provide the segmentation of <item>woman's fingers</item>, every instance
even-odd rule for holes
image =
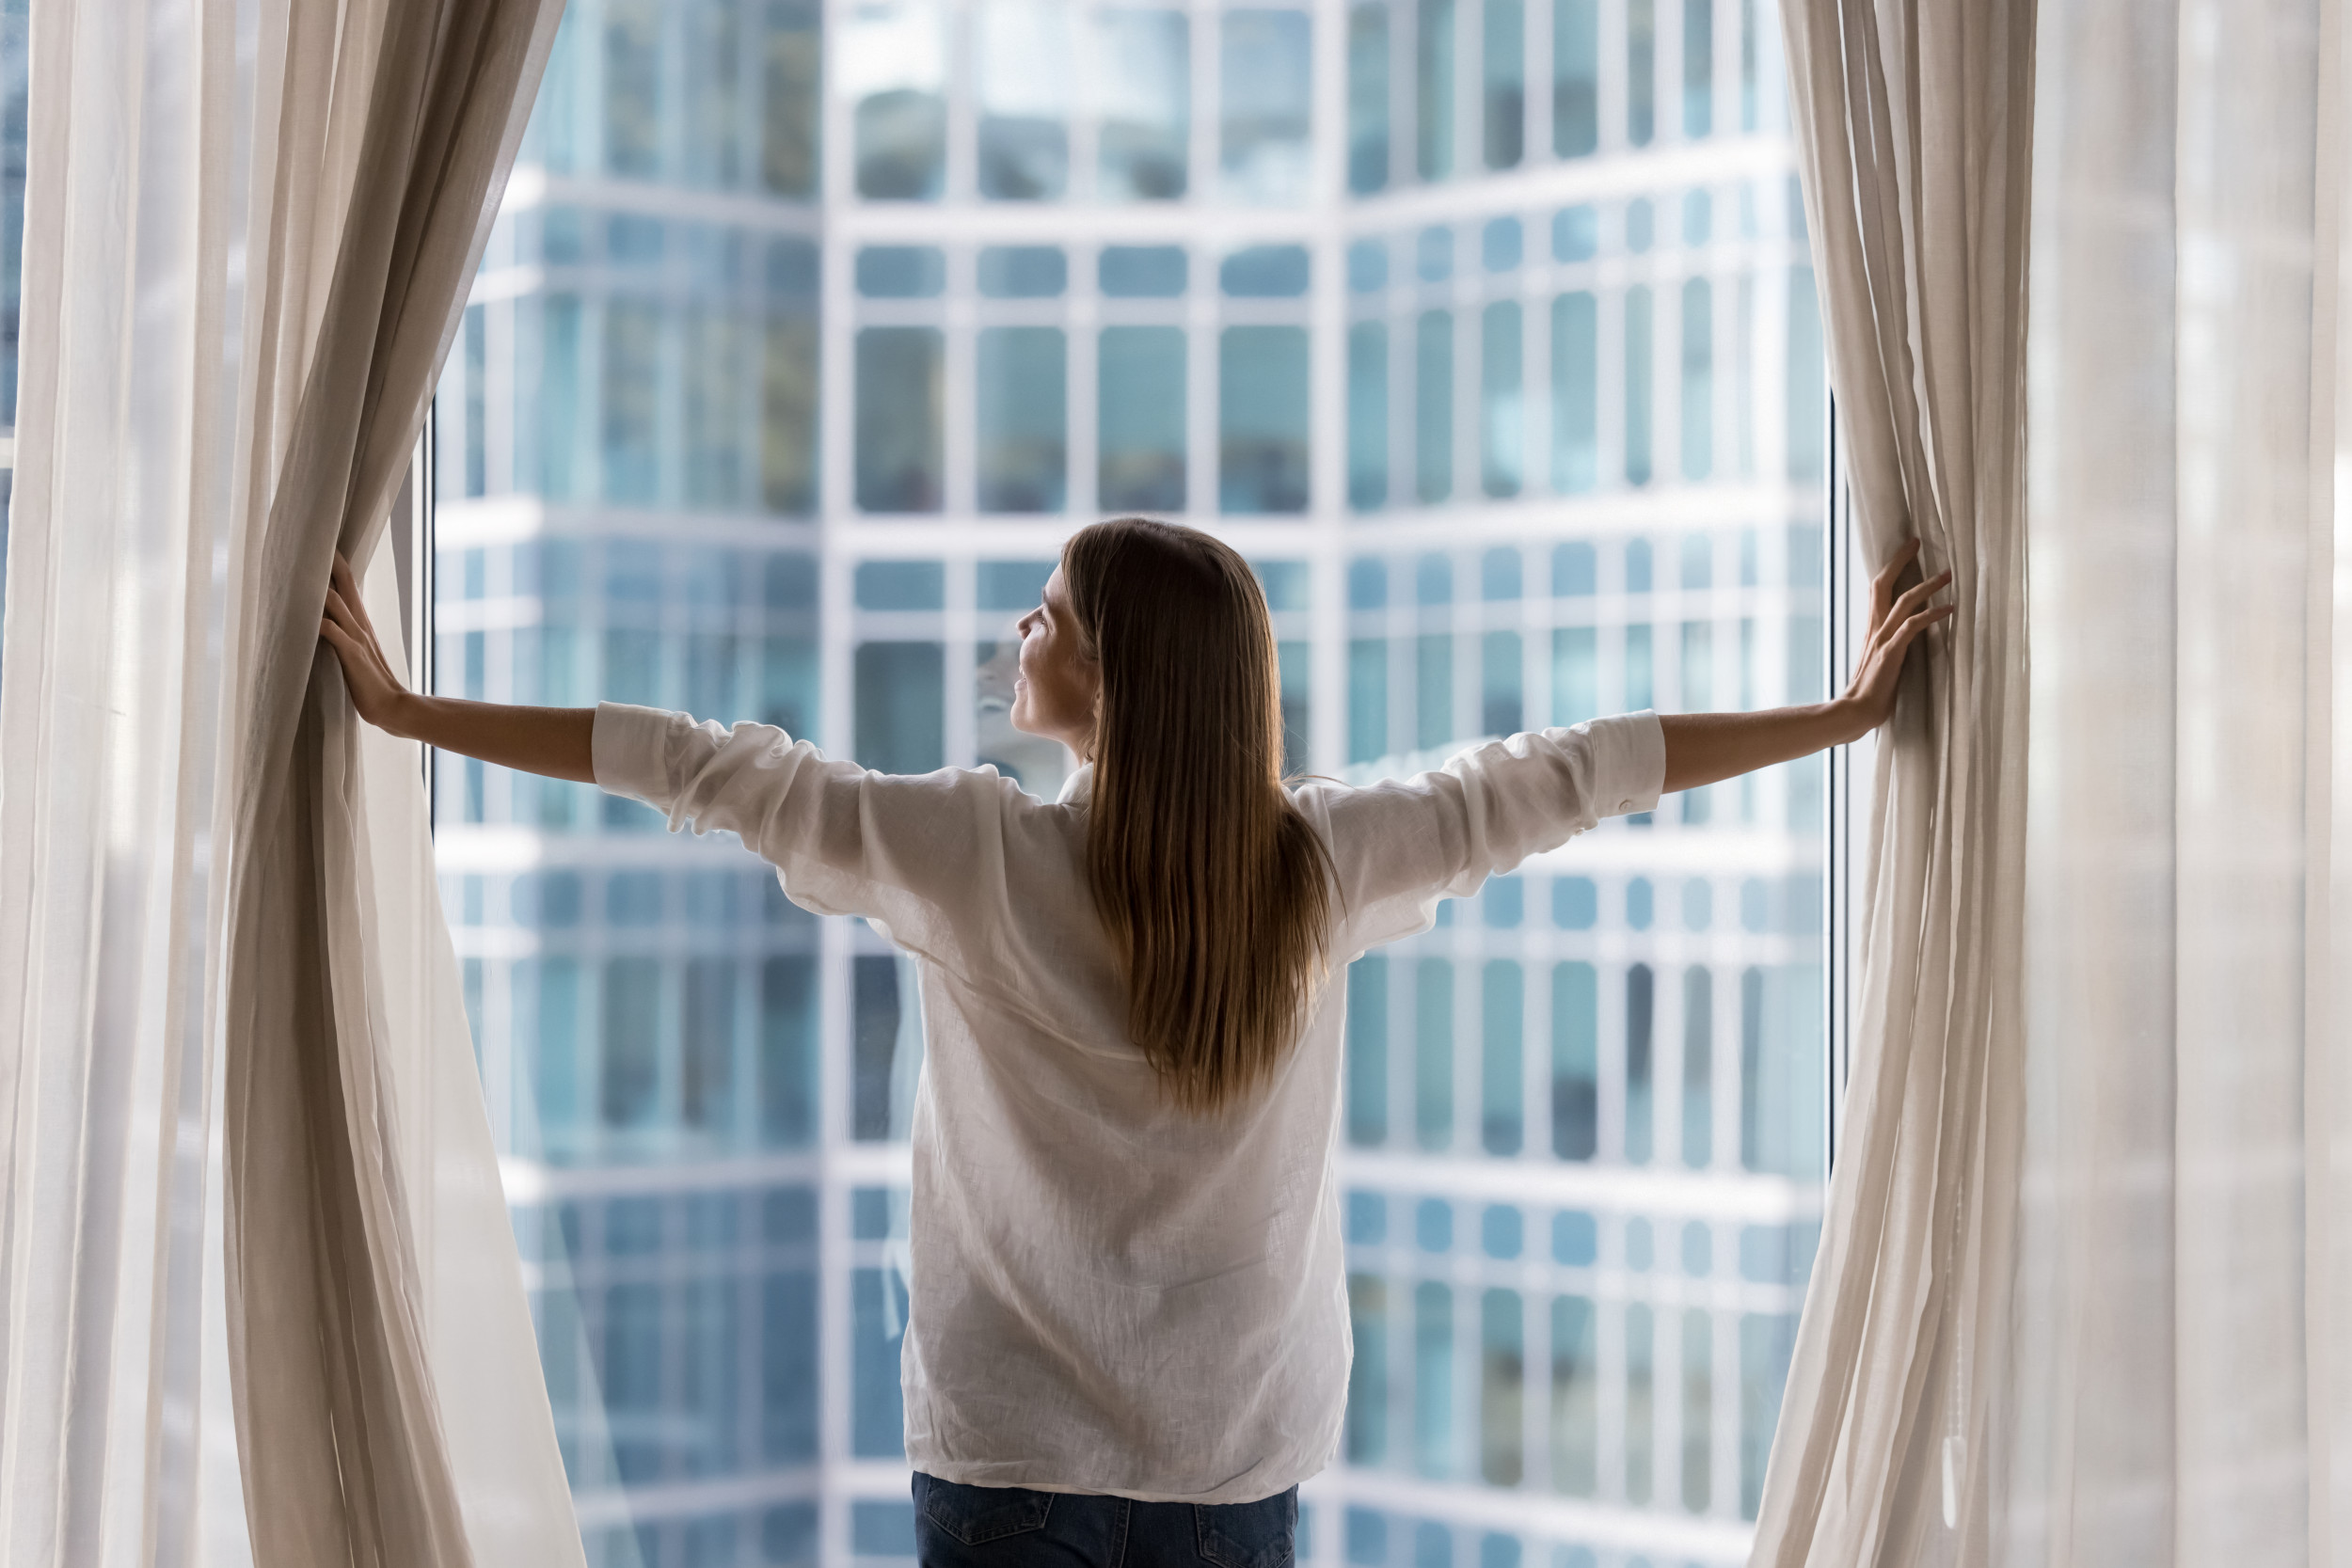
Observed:
[[[356,576],[347,559],[338,552],[335,561],[338,586],[351,608],[356,623],[373,641],[375,637],[371,617],[368,615]]]
[[[1894,585],[1901,573],[1917,555],[1922,542],[1915,537],[1899,546],[1872,579],[1870,626],[1874,631],[1885,616],[1893,596]]]
[[[1874,647],[1891,640],[1908,618],[1915,614],[1927,599],[1949,585],[1954,575],[1948,570],[1939,576],[1917,584],[1895,600],[1877,616],[1869,637],[1869,644]]]

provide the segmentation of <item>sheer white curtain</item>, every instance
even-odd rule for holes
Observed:
[[[2026,721],[2024,448],[2025,272],[2031,118],[2033,0],[1787,0],[1782,8],[1807,209],[1860,552],[1875,568],[1910,536],[1923,541],[1919,572],[1953,571],[1957,616],[1920,643],[1877,758],[1848,1087],[1823,1230],[1766,1480],[1753,1560],[1790,1568],[1981,1561],[1987,1528],[1985,1435],[1996,1418],[1978,1370],[2002,1323],[2021,1113],[2017,1067]]]
[[[34,0],[20,413],[0,722],[0,1556],[13,1563],[570,1564],[580,1557],[433,880],[414,751],[359,730],[314,636],[329,556],[340,546],[363,564],[377,626],[398,626],[377,544],[552,37],[558,0]]]
[[[2352,1564],[2352,341],[2346,334],[2347,62],[2352,8],[2341,0],[2042,0],[2033,267],[2031,556],[2034,579],[2026,1062],[2029,1117],[2015,1323],[2014,1428],[2001,1560],[2021,1565]]]

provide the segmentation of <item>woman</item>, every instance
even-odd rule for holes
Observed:
[[[1615,814],[1650,810],[1662,791],[1691,788],[1860,736],[1889,713],[1906,649],[1950,609],[1925,608],[1948,575],[1892,595],[1907,549],[1874,585],[1870,642],[1851,689],[1834,703],[1753,714],[1621,717],[1490,742],[1407,783],[1284,784],[1276,647],[1264,601],[1243,558],[1204,532],[1131,518],[1078,531],[1021,632],[1013,723],[1068,746],[1084,766],[1050,805],[989,768],[873,774],[765,725],[720,726],[646,708],[531,709],[415,695],[400,689],[339,560],[322,625],[361,715],[390,732],[511,768],[602,785],[703,831],[727,828],[777,867],[787,894],[811,911],[860,915],[918,958],[928,1046],[912,1127],[911,1303],[901,1365],[923,1562],[1278,1565],[1290,1561],[1297,1487],[1334,1453],[1351,1352],[1332,1149],[1339,1132],[1344,964],[1370,947],[1429,927],[1437,904]]]

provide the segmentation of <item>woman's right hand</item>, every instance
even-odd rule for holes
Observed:
[[[339,551],[335,558],[319,633],[338,656],[354,705],[364,720],[396,736],[407,734],[402,721],[413,699],[381,648],[348,562]]]

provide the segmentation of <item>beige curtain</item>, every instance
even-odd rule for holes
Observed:
[[[2346,331],[2347,62],[2352,9],[2344,0],[2043,0],[2034,224],[2031,540],[2035,591],[2026,1073],[2029,1101],[2002,1561],[2124,1568],[2352,1564],[2352,338]]]
[[[1856,901],[1861,973],[1852,1009],[1851,1065],[1822,1236],[1767,1474],[1753,1561],[1836,1566],[1982,1561],[1988,1521],[1986,1433],[1999,1418],[1978,1370],[2003,1324],[2021,1125],[2018,1013],[2026,695],[2024,488],[2026,275],[2034,17],[2032,0],[1789,0],[1782,7],[1803,180],[1858,544],[1873,565],[1915,533],[1925,573],[1952,568],[1960,613],[1914,657],[1894,720],[1877,750],[1867,868]]]
[[[0,1553],[9,1563],[565,1564],[580,1560],[432,876],[415,750],[361,731],[314,636],[329,558],[339,546],[363,564],[378,626],[398,626],[379,542],[552,38],[558,0],[34,0],[20,442],[0,705],[0,1110],[8,1117],[0,1279],[8,1380],[0,1391]]]

